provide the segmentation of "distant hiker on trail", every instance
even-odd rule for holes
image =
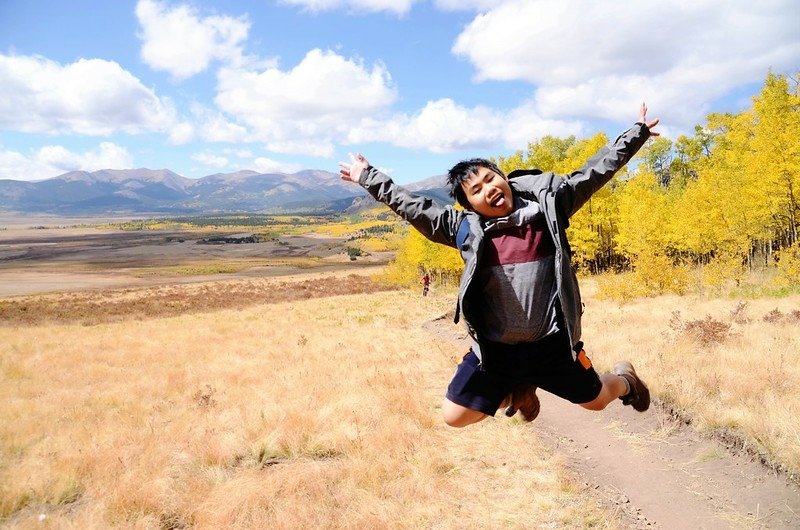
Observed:
[[[649,408],[650,392],[628,361],[617,362],[612,373],[597,374],[580,341],[583,308],[566,233],[569,220],[646,142],[659,120],[647,121],[645,103],[641,105],[638,122],[591,158],[582,168],[564,177],[535,169],[513,171],[506,177],[495,164],[482,158],[459,162],[447,173],[451,194],[464,208],[463,212],[409,192],[371,165],[362,154],[351,156],[351,163],[340,163],[341,179],[359,184],[432,241],[458,248],[465,262],[455,313],[456,323],[462,314],[474,343],[450,382],[442,408],[446,424],[460,428],[494,415],[502,404],[511,404],[511,410],[520,409],[527,421],[534,419],[540,408],[535,394],[536,386],[590,410],[601,410],[617,398],[641,413]]]
[[[426,272],[419,281],[423,284],[423,297],[427,296],[429,289],[429,288],[431,281],[430,275]]]

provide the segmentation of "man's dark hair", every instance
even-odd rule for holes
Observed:
[[[450,196],[454,198],[459,204],[465,208],[470,209],[470,205],[462,188],[461,183],[477,173],[478,169],[482,167],[489,169],[503,177],[505,176],[495,163],[489,160],[480,158],[467,159],[456,164],[448,171],[447,180]]]

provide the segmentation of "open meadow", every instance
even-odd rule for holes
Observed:
[[[546,424],[499,417],[460,431],[446,427],[440,418],[440,401],[455,366],[465,351],[463,332],[447,323],[455,293],[440,286],[427,297],[374,280],[381,261],[347,257],[340,234],[292,235],[309,244],[258,243],[213,245],[212,253],[240,249],[248,258],[208,255],[193,258],[204,268],[216,261],[240,263],[239,271],[201,274],[187,266],[188,241],[205,235],[109,231],[112,239],[97,233],[102,244],[82,233],[49,246],[64,250],[74,243],[76,254],[35,254],[48,245],[25,243],[21,234],[2,233],[5,256],[0,275],[20,274],[20,285],[0,297],[0,526],[11,528],[321,528],[608,528],[648,526],[576,474],[564,452],[569,430],[548,441]],[[765,463],[795,487],[800,468],[800,367],[795,353],[800,345],[800,296],[742,300],[689,296],[664,296],[619,303],[598,299],[595,279],[585,280],[584,338],[595,366],[607,370],[620,357],[633,360],[661,405],[647,415],[667,413]],[[776,499],[782,519],[730,505],[710,513],[717,527],[790,528],[799,523],[797,502]],[[31,282],[32,274],[77,272],[88,282],[54,290]],[[281,257],[269,251],[287,249],[314,263],[269,271]],[[691,495],[717,494],[720,485],[693,482]],[[690,463],[698,468],[722,456],[706,449]],[[159,244],[138,244],[125,237],[155,238]],[[660,443],[670,444],[668,417],[663,437]],[[113,276],[120,284],[90,281]],[[119,261],[106,259],[119,249]],[[740,479],[735,488],[752,486]],[[174,245],[176,254],[161,253]],[[261,265],[244,267],[246,259]]]
[[[507,420],[455,435],[437,417],[441,394],[460,352],[453,344],[434,339],[422,326],[450,306],[445,297],[421,300],[416,293],[394,291],[362,295],[348,295],[92,325],[77,323],[6,324],[0,331],[2,367],[1,513],[6,526],[26,528],[41,520],[54,527],[124,526],[177,528],[186,526],[285,528],[474,527],[558,527],[613,526],[613,516],[581,498],[585,493],[562,474],[557,458],[537,444],[535,433]],[[476,509],[476,494],[491,510]]]

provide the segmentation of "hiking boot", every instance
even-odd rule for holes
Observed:
[[[511,418],[518,410],[522,417],[525,422],[531,422],[539,415],[540,405],[538,398],[535,394],[537,387],[532,385],[521,385],[513,390],[512,394],[503,402],[508,404],[504,414]]]
[[[624,405],[631,405],[636,411],[643,412],[649,409],[650,402],[650,395],[649,390],[642,380],[638,377],[631,363],[627,361],[620,361],[614,365],[613,373],[626,379],[630,387],[630,391],[627,395],[620,397]]]

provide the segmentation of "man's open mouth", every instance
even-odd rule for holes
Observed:
[[[490,200],[490,203],[492,207],[500,207],[504,205],[505,203],[505,199],[504,195],[501,193],[496,196]]]

